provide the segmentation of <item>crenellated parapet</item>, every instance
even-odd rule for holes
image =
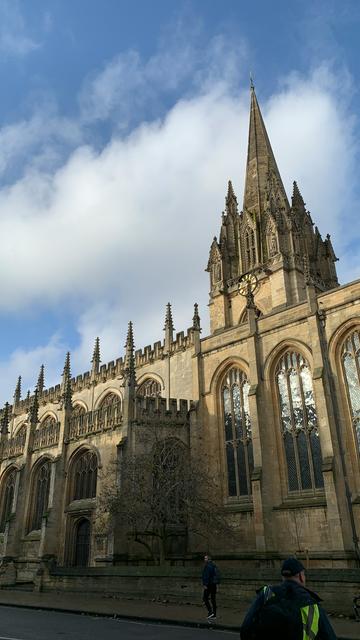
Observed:
[[[155,362],[155,361],[164,359],[164,357],[168,355],[172,356],[178,353],[194,347],[194,329],[192,327],[187,330],[186,336],[183,331],[176,333],[176,338],[169,344],[169,351],[166,351],[165,347],[166,346],[159,341],[155,342],[153,346],[149,345],[141,349],[135,351],[135,363],[136,367],[144,366]]]
[[[165,398],[157,397],[135,397],[134,421],[138,423],[156,424],[160,426],[160,424],[170,424],[183,425],[188,422],[189,416],[190,405],[189,401],[182,399],[179,400],[171,398],[168,402]]]

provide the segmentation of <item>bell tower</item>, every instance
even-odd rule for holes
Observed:
[[[335,264],[336,259],[329,235],[324,241],[312,221],[296,182],[293,183],[292,201],[290,205],[278,168],[257,99],[253,83],[251,83],[250,96],[250,114],[243,208],[239,213],[237,199],[230,181],[225,202],[225,209],[222,215],[219,242],[215,236],[211,246],[207,270],[210,275],[210,310],[211,332],[239,324],[245,316],[246,296],[241,295],[241,282],[250,274],[257,284],[253,294],[257,316],[301,302],[306,299],[306,284],[312,284],[318,293],[338,286]]]

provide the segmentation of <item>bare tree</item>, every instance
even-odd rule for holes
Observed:
[[[206,539],[207,548],[214,537],[224,534],[228,537],[234,535],[234,531],[229,524],[222,504],[219,498],[219,488],[214,480],[197,460],[196,466],[191,463],[188,449],[177,437],[159,437],[156,433],[150,446],[144,447],[141,452],[125,456],[117,483],[115,481],[115,473],[113,469],[110,477],[105,480],[99,500],[98,511],[99,523],[106,520],[114,526],[117,521],[127,528],[128,537],[145,547],[153,560],[161,564],[165,563],[169,541],[173,537],[186,536],[190,533],[199,535]]]

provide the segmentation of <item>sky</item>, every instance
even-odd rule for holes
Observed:
[[[231,178],[241,207],[243,191],[249,115],[249,76],[251,72],[279,169],[289,196],[295,179],[322,235],[331,234],[341,284],[360,278],[360,183],[359,176],[360,134],[360,58],[359,54],[360,0],[251,0],[43,0],[0,0],[0,239],[0,403],[11,400],[18,376],[22,376],[23,398],[36,384],[40,366],[44,363],[46,387],[59,383],[67,350],[71,352],[73,376],[89,370],[96,335],[100,337],[102,364],[123,355],[128,321],[133,320],[136,349],[162,339],[166,304],[171,301],[176,332],[191,327],[194,303],[198,301],[204,336],[208,333],[208,275],[205,271],[211,240],[219,231],[227,183]]]

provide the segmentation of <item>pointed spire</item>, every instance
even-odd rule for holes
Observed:
[[[18,379],[15,389],[14,394],[14,407],[18,405],[20,401],[21,397],[21,376],[19,376]]]
[[[92,361],[91,359],[92,365],[91,376],[93,382],[95,379],[96,375],[99,371],[101,359],[100,356],[100,341],[99,337],[96,337],[93,354]]]
[[[8,434],[8,429],[10,418],[10,406],[8,402],[6,402],[3,411],[1,421],[1,435],[3,436]]]
[[[97,366],[98,367],[101,361],[100,356],[100,341],[99,337],[96,337],[95,342],[92,360],[93,366]]]
[[[243,208],[255,217],[259,216],[263,213],[269,177],[276,183],[287,206],[289,206],[286,194],[275,159],[256,96],[253,83],[251,83],[251,99],[250,116],[246,173]]]
[[[164,329],[165,331],[168,329],[172,331],[174,331],[174,328],[172,315],[171,306],[170,302],[168,302],[166,306],[165,323]]]
[[[42,364],[40,368],[39,376],[38,377],[37,388],[39,395],[39,397],[42,393],[45,385],[44,370],[44,365]]]
[[[194,309],[193,322],[192,329],[195,331],[201,331],[200,321],[200,317],[198,311],[198,305],[196,302],[194,305]]]
[[[70,377],[71,376],[70,359],[70,352],[67,352],[64,365],[63,374],[63,381],[66,377]]]
[[[165,323],[164,329],[165,333],[165,349],[168,353],[169,352],[171,343],[173,342],[174,327],[170,302],[168,302],[166,306]]]
[[[31,405],[29,411],[28,417],[31,424],[37,424],[38,422],[38,412],[39,408],[38,395],[38,391],[36,387],[34,394],[33,400]]]
[[[125,381],[128,386],[135,386],[136,382],[135,367],[134,346],[133,329],[131,320],[128,325],[128,330],[125,348],[124,375]]]
[[[71,376],[70,352],[67,352],[63,372],[63,377],[62,386],[63,390],[62,394],[64,406],[65,410],[71,408],[72,404],[72,399]]]
[[[300,207],[305,207],[305,204],[300,191],[299,189],[296,181],[294,181],[293,184],[292,205],[293,208]]]
[[[231,180],[229,180],[228,183],[228,189],[226,199],[226,210],[229,214],[236,215],[238,211],[238,205],[236,196],[233,187]]]

